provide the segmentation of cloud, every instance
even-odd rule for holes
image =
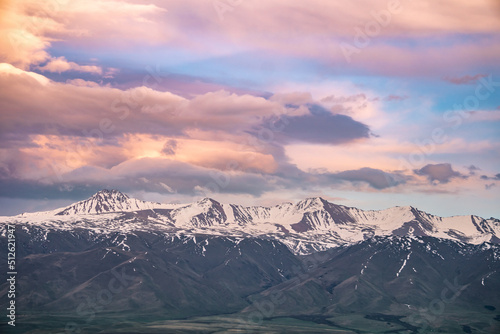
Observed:
[[[224,170],[236,164],[238,169],[270,173],[276,170],[279,164],[276,160],[277,148],[290,142],[306,142],[338,145],[369,137],[369,127],[348,116],[332,113],[318,104],[307,104],[289,108],[275,100],[246,94],[239,95],[225,91],[208,92],[188,99],[168,92],[161,92],[144,86],[123,90],[78,79],[62,83],[52,81],[41,75],[8,65],[0,68],[0,85],[5,88],[0,93],[0,108],[10,112],[0,113],[0,147],[11,150],[23,147],[24,153],[35,159],[63,166],[63,170],[89,165],[109,167],[135,157],[156,157],[162,154],[199,166]],[[6,153],[0,160],[9,161],[11,153]],[[29,100],[23,97],[27,88],[31,93]]]
[[[278,171],[266,173],[259,173],[251,171],[231,170],[223,170],[195,165],[163,157],[129,159],[108,168],[86,165],[61,173],[59,179],[54,177],[51,181],[43,178],[35,179],[25,179],[22,174],[11,174],[6,177],[0,177],[0,196],[6,196],[14,198],[34,198],[41,196],[51,199],[83,198],[103,188],[113,188],[128,192],[144,191],[149,193],[172,194],[195,197],[216,196],[224,194],[241,194],[258,197],[266,193],[286,190],[295,191],[299,190],[310,191],[324,187],[335,187],[340,182],[347,181],[356,185],[360,183],[366,183],[374,189],[379,190],[404,184],[408,178],[398,173],[391,173],[369,168],[332,173],[304,172],[297,169],[292,165],[283,164]]]
[[[284,105],[305,105],[303,104],[313,103],[313,99],[311,93],[307,92],[295,92],[291,93],[281,93],[273,94],[270,98],[271,101],[275,101],[279,102]]]
[[[499,173],[495,175],[490,177],[490,176],[485,175],[481,175],[480,178],[480,179],[485,180],[500,180],[500,173]]]
[[[29,140],[28,135],[49,134],[65,135],[90,138],[95,137],[101,140],[122,135],[126,133],[169,133],[174,135],[182,133],[183,128],[189,126],[190,120],[182,117],[176,117],[176,112],[186,100],[179,96],[166,92],[160,92],[144,87],[139,87],[126,90],[93,85],[82,85],[80,81],[76,82],[72,81],[68,84],[53,82],[42,76],[31,72],[0,72],[0,85],[5,88],[0,93],[2,110],[8,111],[0,114],[0,118],[4,131],[0,132],[0,136],[4,141],[8,134],[17,134]],[[24,94],[28,88],[30,92],[30,98],[26,99]]]
[[[405,96],[394,95],[390,95],[384,98],[385,101],[402,101],[408,98],[408,96],[404,95]]]
[[[357,121],[346,115],[334,114],[317,104],[308,105],[309,113],[304,115],[296,116],[282,116],[276,121],[267,123],[267,127],[271,129],[281,126],[282,130],[277,133],[277,137],[286,143],[295,142],[317,143],[324,144],[340,144],[349,142],[363,138],[368,138],[370,131],[367,125]]]
[[[287,161],[282,145],[292,141],[333,144],[337,145],[368,137],[369,127],[348,116],[332,113],[320,105],[308,103],[292,107],[283,106],[292,96],[267,99],[246,94],[239,95],[225,91],[208,92],[188,99],[174,94],[143,87],[122,90],[79,79],[61,83],[52,81],[41,75],[7,65],[0,68],[0,85],[6,88],[0,92],[0,109],[10,111],[0,114],[1,164],[8,167],[8,177],[45,183],[57,183],[78,169],[78,175],[121,166],[136,159],[168,157],[193,168],[253,174],[273,175],[280,179],[289,178],[301,182],[310,176],[299,171],[296,178],[281,172],[293,169]],[[173,189],[179,189],[171,179],[162,182]],[[31,91],[30,100],[23,97],[27,88]],[[310,100],[305,93],[297,102]],[[108,183],[110,178],[102,178]],[[74,178],[74,182],[83,182]]]
[[[34,79],[38,84],[45,85],[49,83],[50,83],[50,79],[42,75],[33,72],[25,71],[22,70],[10,64],[6,63],[0,63],[0,75],[7,76],[15,76],[14,79],[20,79],[24,77],[27,78]]]
[[[176,191],[180,194],[195,196],[200,192],[213,193],[225,193],[246,194],[257,196],[276,187],[286,187],[290,185],[287,180],[279,177],[238,171],[221,171],[216,169],[197,166],[187,163],[166,158],[142,158],[138,159],[130,159],[110,168],[87,166],[81,167],[64,174],[62,178],[66,183],[84,185],[84,184],[121,189],[125,191],[133,191],[142,190],[148,192],[155,192],[167,194]]]
[[[284,44],[289,38],[296,37],[300,38],[300,32],[314,36],[321,33],[325,35],[339,35],[343,36],[355,33],[354,28],[375,20],[372,13],[376,12],[387,11],[388,3],[382,0],[363,0],[356,4],[350,3],[335,4],[317,0],[313,0],[306,3],[296,0],[279,0],[271,2],[263,0],[256,0],[251,3],[239,2],[231,6],[221,19],[212,3],[197,2],[197,6],[181,2],[169,3],[168,11],[177,14],[183,13],[191,9],[193,17],[198,19],[203,15],[208,16],[205,21],[195,20],[200,24],[188,27],[192,31],[205,29],[209,31],[218,27],[227,29],[228,36],[234,38],[245,36],[253,32],[258,34],[261,38],[261,43],[265,43],[270,36],[264,32],[273,31],[273,35],[281,37],[278,41]],[[425,6],[415,3],[405,3],[397,14],[392,15],[390,25],[383,27],[379,33],[382,37],[391,36],[397,33],[414,36],[436,34],[445,34],[451,32],[493,32],[499,25],[492,11],[492,2],[487,0],[481,0],[472,6],[465,0],[456,1],[447,0],[437,3],[432,3]],[[248,32],[249,23],[260,14],[261,25]],[[182,20],[182,16],[177,18],[174,14],[172,19],[178,21]],[[453,16],[450,17],[450,7],[452,12]]]
[[[349,103],[361,101],[365,101],[367,98],[365,94],[364,93],[360,93],[358,94],[347,96],[340,96],[330,95],[321,99],[321,102],[328,103],[341,103],[339,104],[345,103]]]
[[[489,184],[485,184],[485,189],[488,190],[493,189],[491,188],[496,187],[496,184],[495,183],[491,183]]]
[[[165,189],[169,192],[172,193],[176,193],[176,190],[173,189],[164,183],[163,182],[159,182],[159,185]]]
[[[89,197],[96,192],[103,189],[101,188],[103,187],[78,184],[72,184],[71,188],[61,186],[61,184],[48,184],[30,180],[8,179],[0,178],[0,198],[12,198],[42,200],[67,199],[77,201]]]
[[[338,179],[353,182],[365,182],[369,184],[372,188],[380,190],[383,189],[397,186],[398,185],[406,183],[408,177],[398,173],[391,173],[385,172],[379,169],[368,168],[366,167],[356,170],[349,170],[337,173],[331,175],[334,179]]]
[[[334,113],[318,102],[307,102],[313,97],[307,94],[296,94],[265,97],[233,93],[223,90],[186,97],[145,87],[119,89],[79,79],[63,83],[52,81],[42,75],[7,65],[0,65],[0,83],[5,89],[0,92],[0,109],[8,112],[0,113],[0,173],[3,186],[25,189],[45,188],[63,192],[71,188],[82,192],[108,187],[132,192],[140,191],[189,196],[199,193],[247,194],[254,196],[280,191],[312,191],[332,187],[352,190],[364,187],[379,191],[404,185],[417,192],[421,185],[409,175],[391,171],[398,160],[390,155],[412,152],[415,146],[385,138],[373,139],[368,126],[348,116]],[[427,166],[414,173],[445,184],[452,178],[464,176],[445,164]],[[300,145],[295,154],[310,160],[309,152],[317,152],[318,165],[296,167],[286,147]],[[467,150],[451,140],[445,144],[460,151]],[[329,147],[331,151],[313,151],[310,147]],[[470,152],[477,151],[478,143],[471,143]],[[450,152],[439,145],[435,152]],[[27,88],[31,93],[29,100],[23,94]],[[348,101],[362,98],[345,96]],[[351,154],[349,165],[344,161]]]
[[[48,50],[55,41],[62,43],[76,43],[83,47],[97,44],[117,47],[132,41],[139,41],[143,43],[163,41],[169,33],[167,27],[162,27],[161,20],[157,19],[165,10],[152,4],[145,5],[112,0],[92,1],[74,0],[70,1],[50,0],[41,1],[21,0],[14,1],[1,1],[0,6],[2,19],[0,21],[0,59],[23,69],[49,61],[48,66],[45,70],[59,72],[66,68],[86,72],[94,72],[98,70],[90,66],[80,66],[73,62],[66,62],[60,58],[52,59]]]
[[[66,83],[76,86],[89,87],[98,87],[101,85],[98,83],[93,81],[89,81],[76,78],[78,79],[71,79],[66,81]]]
[[[169,155],[175,155],[175,151],[177,147],[177,141],[172,139],[169,139],[165,144],[162,149],[162,153],[168,156]]]
[[[287,112],[285,108],[277,102],[266,99],[262,97],[258,97],[246,94],[240,95],[223,90],[200,95],[190,100],[181,116],[196,127],[197,126],[204,125],[214,130],[218,130],[232,132],[237,132],[243,129],[249,129],[252,125],[256,126],[261,124],[264,119],[273,115],[279,116]]]
[[[487,77],[487,75],[485,74],[475,74],[477,75],[469,76],[471,75],[467,75],[460,77],[451,77],[447,76],[443,78],[444,80],[453,84],[460,85],[468,84],[472,84],[474,83],[481,78]]]
[[[279,0],[271,2],[262,0],[231,3],[222,21],[212,1],[155,1],[145,4],[114,0],[91,1],[77,0],[70,1],[50,0],[35,2],[30,0],[2,1],[2,19],[0,23],[0,59],[27,70],[33,64],[38,65],[51,60],[50,49],[56,41],[58,45],[86,50],[102,49],[117,52],[128,52],[139,48],[162,45],[172,50],[181,50],[182,55],[191,54],[185,61],[196,61],[219,57],[230,57],[249,51],[279,59],[284,55],[298,59],[312,60],[322,74],[338,70],[347,63],[338,45],[343,42],[354,43],[358,29],[363,30],[365,25],[376,21],[373,15],[387,10],[387,0],[364,0],[358,5],[347,3],[338,4],[315,0],[306,2]],[[350,69],[367,73],[430,75],[455,73],[456,68],[475,68],[478,62],[494,68],[499,52],[495,35],[500,27],[491,0],[481,0],[474,2],[445,0],[424,6],[418,3],[406,3],[400,12],[391,16],[390,24],[383,26],[367,47],[360,48]],[[418,48],[393,43],[394,37],[406,35]],[[451,43],[441,43],[442,37],[472,34],[475,39],[453,39]],[[255,27],[255,17],[259,17],[259,26]]]
[[[482,170],[474,165],[469,165],[471,166],[466,167],[469,171],[469,175],[475,175],[476,171]]]
[[[90,65],[79,65],[73,62],[69,62],[63,57],[56,57],[58,58],[53,58],[48,61],[45,65],[39,67],[40,70],[44,72],[46,71],[51,72],[55,72],[59,73],[67,71],[72,71],[85,72],[95,74],[102,74],[102,68],[98,66]]]
[[[470,113],[471,117],[466,121],[468,122],[496,122],[500,121],[500,110],[478,110],[476,111],[471,111]]]
[[[463,174],[441,165],[428,165],[409,176],[394,171],[402,157],[411,157],[417,149],[411,138],[427,138],[432,132],[428,121],[430,113],[446,132],[449,129],[439,116],[446,106],[473,101],[447,89],[438,95],[426,94],[431,88],[421,84],[439,78],[454,84],[471,84],[496,70],[500,53],[500,22],[491,9],[491,0],[447,0],[425,3],[409,2],[374,36],[347,62],[339,46],[343,42],[354,44],[357,31],[374,21],[373,13],[387,10],[387,0],[336,3],[319,0],[226,1],[232,8],[220,18],[211,1],[167,1],[71,0],[9,0],[0,2],[0,63],[0,157],[0,178],[5,186],[35,191],[38,184],[42,194],[95,191],[107,186],[132,191],[191,194],[196,190],[211,192],[262,194],[313,191],[331,186],[343,189],[420,192],[425,187],[434,193],[458,192],[458,182],[449,181],[479,173],[472,165]],[[467,160],[461,156],[480,153],[480,165],[498,151],[497,138],[484,132],[487,124],[500,120],[499,110],[478,110],[465,119],[464,132],[447,132],[449,139],[433,146],[431,154],[450,157],[454,164]],[[484,189],[478,175],[459,185]],[[422,103],[388,103],[407,99],[403,93],[418,97]],[[428,180],[450,184],[441,188],[429,185]],[[485,172],[485,180],[500,179]],[[497,107],[496,101],[489,100],[488,105]]]
[[[251,2],[238,2],[229,6],[222,19],[211,2],[200,1],[195,3],[170,2],[165,6],[169,14],[168,27],[175,27],[178,36],[170,42],[180,48],[206,52],[207,58],[226,57],[248,51],[280,59],[284,56],[312,61],[322,75],[345,73],[346,60],[340,48],[341,43],[351,43],[358,51],[346,71],[395,75],[448,75],[456,72],[456,68],[477,68],[478,62],[494,69],[500,48],[491,41],[497,39],[496,33],[500,28],[500,24],[493,10],[493,0],[481,0],[472,5],[465,0],[456,1],[446,0],[425,5],[414,2],[402,4],[399,12],[390,16],[390,24],[378,25],[379,30],[374,37],[368,32],[368,42],[356,43],[356,36],[368,26],[378,26],[373,13],[387,12],[388,2],[383,0],[364,0],[355,4],[329,2],[315,0],[306,2],[281,0],[273,1],[256,0]],[[217,44],[218,48],[206,47],[212,43],[205,44],[192,41],[190,36],[203,36]],[[453,36],[463,36],[468,34],[476,38],[451,38],[451,43],[442,43],[443,39]],[[393,43],[398,36],[404,36],[412,43]],[[259,27],[254,25],[255,17],[259,17]],[[187,15],[191,20],[184,20]]]
[[[440,164],[429,164],[418,170],[414,170],[414,173],[418,175],[425,176],[431,181],[437,181],[440,183],[447,183],[453,178],[461,177],[465,179],[465,176],[458,172],[453,170],[451,164],[447,163],[442,163]]]

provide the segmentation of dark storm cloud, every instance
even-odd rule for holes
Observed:
[[[414,173],[418,175],[425,176],[431,181],[438,181],[441,183],[447,183],[453,178],[461,177],[463,178],[467,177],[452,169],[451,164],[447,163],[443,163],[439,164],[429,164],[418,170],[414,170]]]

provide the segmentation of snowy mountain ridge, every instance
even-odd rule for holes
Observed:
[[[109,190],[105,189],[95,194],[90,198],[86,200],[78,202],[57,213],[56,215],[68,215],[91,214],[98,214],[107,212],[130,211],[149,209],[153,208],[159,203],[147,202],[140,200],[132,199],[127,195],[115,190]]]
[[[27,213],[10,217],[0,217],[0,223],[12,223],[39,228],[45,230],[66,230],[85,229],[100,233],[148,231],[154,231],[179,235],[209,235],[243,237],[251,236],[277,240],[283,242],[296,254],[303,254],[361,241],[376,236],[429,236],[474,244],[479,244],[485,242],[500,243],[500,220],[494,218],[486,219],[476,216],[438,217],[409,206],[367,211],[335,204],[318,197],[305,199],[295,204],[285,203],[270,207],[255,206],[249,207],[231,204],[222,204],[210,198],[206,198],[190,204],[164,204],[144,201],[132,198],[116,190],[102,190],[86,200],[75,203],[67,207],[45,212]]]

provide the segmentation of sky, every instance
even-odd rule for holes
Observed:
[[[89,0],[0,0],[0,216],[58,208],[83,199],[102,189],[117,189],[139,199],[170,203],[188,203],[208,196],[221,202],[248,205],[270,205],[317,196],[338,204],[376,210],[406,204],[440,216],[467,214],[500,218],[500,2],[492,0],[407,0],[309,1],[287,0],[160,0],[147,1]]]

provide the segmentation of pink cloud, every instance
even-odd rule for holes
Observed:
[[[98,66],[88,65],[79,65],[73,62],[69,62],[63,57],[56,57],[58,58],[53,58],[48,61],[45,65],[38,67],[42,71],[55,72],[59,73],[67,71],[74,71],[91,73],[96,74],[102,74],[102,68]]]
[[[88,72],[95,72],[99,70],[85,65],[82,66],[59,59],[50,60],[50,56],[47,50],[54,41],[69,43],[81,41],[88,45],[97,44],[104,45],[125,46],[134,41],[145,43],[156,43],[167,40],[167,29],[157,17],[166,10],[151,4],[145,5],[113,0],[93,1],[74,0],[70,1],[48,0],[36,2],[29,0],[20,0],[2,2],[2,20],[0,20],[0,59],[26,70],[32,64],[38,64],[49,61],[46,70],[59,72],[65,69],[70,69]]]
[[[87,1],[79,0],[64,2],[49,0],[40,3],[22,0],[8,6],[0,25],[0,51],[3,60],[22,68],[50,60],[47,48],[55,41],[74,47],[122,49],[148,47],[156,44],[197,53],[196,60],[251,51],[273,55],[285,55],[320,61],[326,66],[346,65],[346,60],[340,46],[342,42],[351,44],[359,50],[352,57],[352,66],[356,69],[377,73],[403,75],[451,75],[458,68],[469,68],[477,63],[495,65],[500,54],[499,44],[480,37],[473,41],[463,41],[454,45],[444,45],[408,50],[402,47],[386,45],[387,38],[399,36],[415,39],[428,37],[445,38],[451,34],[495,34],[500,28],[500,23],[495,15],[494,1],[482,0],[474,2],[449,0],[427,3],[401,1],[401,10],[393,13],[387,24],[380,22],[378,32],[370,37],[367,45],[361,47],[354,42],[358,29],[366,30],[366,26],[380,19],[380,13],[388,11],[388,2],[384,0],[365,0],[354,3],[341,3],[316,0],[306,2],[278,0],[271,2],[262,0],[233,2],[222,18],[212,1],[157,1],[153,4],[139,4],[122,1]],[[84,65],[48,64],[47,70],[59,71],[67,67],[88,72],[97,71]]]
[[[292,56],[321,61],[327,66],[346,65],[346,60],[340,48],[341,41],[350,43],[359,49],[359,54],[354,54],[352,66],[362,70],[369,69],[372,73],[434,75],[438,73],[447,74],[456,71],[457,66],[472,65],[479,63],[493,65],[500,54],[499,49],[490,39],[457,42],[453,45],[445,44],[409,50],[394,43],[387,44],[387,39],[399,36],[417,40],[431,36],[435,39],[446,38],[451,34],[495,34],[500,28],[500,23],[493,13],[494,3],[489,0],[482,0],[473,4],[465,0],[455,1],[450,0],[428,3],[400,1],[401,10],[392,15],[388,24],[379,24],[378,33],[370,35],[366,46],[355,45],[356,29],[365,30],[365,25],[378,22],[374,13],[386,12],[389,2],[381,0],[350,3],[325,2],[318,0],[305,2],[295,1],[269,1],[257,0],[237,2],[224,12],[222,20],[212,2],[186,2],[170,1],[163,5],[168,10],[169,26],[176,27],[177,34],[170,44],[186,49],[204,53],[205,57],[222,56],[253,50],[277,56]],[[188,38],[192,36],[204,36],[202,44],[197,42],[203,38]],[[259,25],[254,24],[258,16]],[[187,14],[190,20],[184,20]]]
[[[402,101],[408,98],[408,96],[392,95],[392,94],[388,96],[383,100],[388,101]]]
[[[263,123],[264,119],[285,113],[285,109],[279,103],[250,95],[239,95],[224,91],[212,92],[197,96],[190,100],[171,93],[158,91],[145,87],[121,90],[78,79],[63,83],[54,82],[39,74],[20,70],[8,64],[0,65],[0,86],[5,87],[0,93],[0,117],[2,145],[5,149],[0,162],[10,165],[13,152],[20,149],[26,158],[37,162],[34,169],[15,168],[18,178],[40,178],[39,173],[52,174],[51,165],[56,164],[63,173],[86,166],[110,167],[128,160],[140,157],[160,157],[167,139],[177,138],[173,159],[205,168],[227,169],[228,161],[234,162],[233,168],[271,173],[279,167],[272,154],[272,145],[253,136],[248,132]],[[27,89],[31,92],[29,100],[24,95]]]
[[[457,85],[469,84],[474,83],[479,79],[488,76],[485,74],[475,74],[477,75],[469,76],[471,75],[467,75],[460,77],[451,77],[447,76],[443,78],[444,80]]]

